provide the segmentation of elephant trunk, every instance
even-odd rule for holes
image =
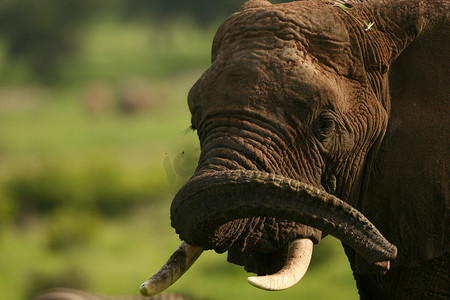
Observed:
[[[172,225],[183,240],[192,245],[198,246],[204,249],[215,249],[215,237],[222,235],[220,229],[222,225],[238,219],[253,217],[272,217],[278,220],[287,220],[313,227],[319,229],[325,234],[333,235],[344,243],[353,248],[369,263],[384,270],[389,270],[389,261],[396,257],[396,247],[388,242],[368,219],[348,204],[334,196],[305,183],[278,175],[257,171],[237,170],[235,171],[214,171],[203,173],[193,177],[177,194],[172,202],[171,213]]]

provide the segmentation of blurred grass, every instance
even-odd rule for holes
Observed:
[[[137,295],[140,283],[147,279],[159,268],[180,242],[169,225],[169,200],[156,202],[151,206],[139,209],[124,219],[105,222],[98,226],[93,234],[94,241],[65,251],[48,251],[47,246],[48,227],[41,223],[35,223],[26,230],[10,229],[3,234],[1,256],[0,287],[6,299],[21,299],[25,292],[59,283],[65,275],[68,279],[63,284],[104,294],[115,295]],[[247,273],[240,267],[227,263],[225,255],[220,255],[207,251],[192,268],[174,285],[167,290],[190,296],[195,299],[357,299],[355,284],[350,273],[346,257],[341,249],[338,241],[333,238],[325,238],[315,249],[315,255],[324,251],[328,255],[319,262],[313,260],[309,271],[299,284],[288,290],[279,292],[268,292],[255,289],[246,282]],[[40,286],[32,286],[40,278]],[[48,279],[42,283],[42,278]]]
[[[170,227],[169,214],[170,201],[177,189],[189,176],[177,173],[175,181],[168,177],[163,162],[172,162],[179,153],[186,152],[185,167],[192,171],[198,151],[197,135],[189,129],[190,117],[186,102],[186,93],[209,63],[210,47],[215,28],[201,29],[186,20],[176,23],[153,26],[141,23],[125,23],[109,18],[102,18],[86,27],[80,47],[82,53],[65,61],[64,72],[57,84],[49,86],[35,84],[27,71],[27,67],[19,63],[11,64],[0,54],[0,74],[9,76],[0,82],[0,255],[0,289],[3,299],[29,299],[34,292],[57,285],[85,289],[103,294],[136,295],[140,284],[159,268],[178,245],[179,239]],[[260,291],[247,284],[244,268],[226,263],[226,256],[207,252],[182,279],[169,289],[199,299],[356,299],[357,293],[348,263],[338,242],[327,237],[318,247],[310,270],[300,284],[289,290],[275,293]],[[142,90],[143,95],[129,95],[129,86]],[[89,103],[93,100],[104,99],[99,103]]]
[[[124,76],[124,72],[131,74],[139,74],[157,78],[180,71],[193,68],[206,68],[209,63],[209,55],[212,39],[216,26],[205,29],[201,29],[188,20],[179,19],[175,22],[165,22],[152,26],[144,26],[138,23],[119,23],[115,20],[106,19],[94,25],[89,29],[90,33],[82,49],[81,55],[74,63],[85,65],[85,68],[75,68],[81,78],[102,78],[108,80],[117,80]]]

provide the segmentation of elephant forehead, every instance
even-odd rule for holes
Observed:
[[[239,55],[232,55],[233,59],[225,61],[218,61],[207,71],[199,82],[195,89],[200,98],[191,93],[191,103],[194,98],[202,99],[196,105],[201,105],[205,113],[209,110],[215,110],[230,106],[237,108],[250,108],[271,113],[275,112],[280,113],[283,109],[290,113],[291,108],[295,107],[296,112],[303,115],[320,106],[324,106],[330,101],[337,99],[338,87],[333,77],[328,76],[314,64],[305,59],[300,63],[296,62],[289,65],[289,58],[270,60],[263,52],[258,54],[244,52]],[[296,55],[289,52],[279,54],[287,56]],[[305,111],[298,111],[301,107]]]
[[[233,15],[222,25],[217,34],[213,46],[213,61],[220,56],[227,56],[244,51],[251,51],[255,56],[270,51],[272,56],[297,60],[299,56],[308,56],[312,57],[325,68],[336,72],[340,75],[352,77],[355,70],[353,53],[348,32],[342,21],[337,15],[336,9],[332,6],[308,2],[308,6],[301,2],[296,2],[272,6],[261,9],[249,9]]]

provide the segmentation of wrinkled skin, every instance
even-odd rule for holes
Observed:
[[[192,115],[192,127],[198,131],[201,147],[201,154],[196,172],[187,186],[191,187],[189,197],[195,197],[195,179],[225,170],[254,170],[291,178],[338,197],[360,211],[398,250],[398,256],[391,263],[391,270],[383,275],[352,248],[344,244],[362,299],[448,298],[448,220],[449,196],[448,185],[449,73],[449,2],[445,0],[401,1],[353,1],[351,13],[361,20],[373,21],[375,25],[368,31],[344,11],[328,1],[315,0],[272,5],[265,1],[251,1],[221,25],[213,42],[211,66],[190,90],[188,102]],[[226,223],[212,225],[204,235],[196,234],[186,219],[195,220],[198,210],[211,211],[211,220],[220,212],[213,212],[216,204],[229,201],[218,188],[217,193],[194,201],[198,207],[189,212],[182,208],[188,200],[174,200],[171,213],[172,223],[182,239],[194,245],[220,252],[228,251],[228,260],[258,274],[271,274],[283,267],[289,242],[297,238],[309,238],[316,244],[329,232],[324,228],[304,224],[287,213],[273,212],[264,203],[247,215],[228,216]],[[256,190],[243,186],[238,196],[251,198]],[[266,196],[269,200],[278,197],[276,192]]]

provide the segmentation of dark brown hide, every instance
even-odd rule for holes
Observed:
[[[362,212],[387,238],[399,247],[398,259],[392,261],[394,269],[385,279],[408,273],[405,269],[412,267],[414,275],[424,271],[433,279],[432,268],[437,275],[448,260],[449,196],[448,186],[449,72],[449,0],[384,0],[352,1],[353,7],[350,14],[330,1],[312,0],[273,5],[265,1],[252,1],[224,22],[217,32],[212,49],[212,64],[190,91],[188,101],[192,116],[192,127],[198,130],[201,146],[201,154],[197,171],[173,202],[171,216],[173,225],[181,237],[196,245],[222,252],[229,250],[229,260],[258,273],[272,273],[280,268],[284,260],[288,243],[294,239],[306,237],[318,243],[322,234],[328,233],[325,227],[309,221],[312,217],[299,218],[282,207],[267,204],[277,202],[277,193],[262,195],[250,187],[243,185],[233,190],[233,195],[213,180],[204,199],[197,196],[195,183],[206,174],[234,171],[256,171],[294,180],[342,200]],[[363,295],[369,295],[372,289],[385,289],[390,283],[381,283],[380,275],[360,275],[374,272],[373,262],[357,250],[367,233],[351,234],[342,239]],[[227,211],[230,215],[218,222],[213,218],[219,214],[214,208],[225,204],[234,208]],[[249,200],[255,194],[266,200],[266,204]],[[202,234],[198,224],[215,224]],[[302,201],[293,197],[280,200],[287,207],[291,201]],[[369,31],[361,24],[363,20],[374,24]],[[198,205],[195,209],[185,205],[190,198]],[[295,206],[300,216],[307,210]],[[334,219],[330,225],[340,227]],[[248,203],[259,203],[250,209]],[[403,297],[400,289],[396,297]],[[207,220],[209,207],[211,221]],[[230,197],[236,199],[234,207]]]

